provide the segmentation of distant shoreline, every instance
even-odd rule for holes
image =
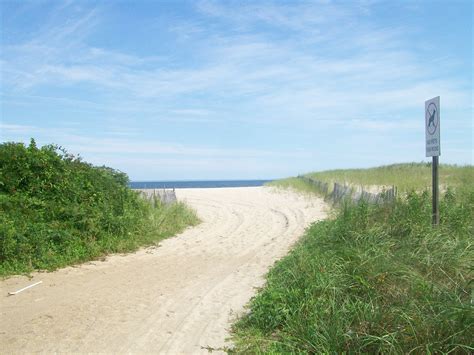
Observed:
[[[215,188],[238,187],[253,187],[262,186],[266,183],[273,180],[267,179],[269,180],[218,180],[212,181],[208,180],[186,181],[134,181],[130,182],[129,186],[133,189],[155,189],[164,188],[168,189],[173,188],[181,189],[186,188]]]

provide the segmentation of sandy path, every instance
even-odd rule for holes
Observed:
[[[309,223],[325,216],[323,202],[315,198],[310,199],[288,192],[276,192],[266,187],[253,188],[185,189],[177,191],[178,198],[186,201],[197,210],[204,223],[173,238],[163,241],[159,247],[146,249],[126,256],[115,255],[102,262],[98,261],[49,273],[36,273],[31,281],[24,277],[15,277],[1,282],[0,352],[87,352],[208,353],[203,347],[224,347],[230,324],[255,292],[255,288],[263,285],[263,277],[273,262],[284,255]],[[7,292],[16,290],[39,280],[43,283],[15,296],[7,296]]]

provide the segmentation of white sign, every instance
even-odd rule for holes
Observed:
[[[440,98],[439,96],[425,102],[425,125],[426,147],[426,157],[439,156],[441,155],[440,146]]]

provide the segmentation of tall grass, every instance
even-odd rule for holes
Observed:
[[[431,198],[429,190],[415,192],[423,185],[406,185],[406,193],[393,203],[380,206],[371,206],[364,203],[356,205],[344,205],[336,210],[333,218],[313,224],[289,255],[276,263],[268,275],[266,284],[251,301],[248,313],[233,325],[233,339],[235,346],[230,352],[244,353],[474,353],[474,274],[473,270],[474,250],[474,182],[465,180],[472,167],[451,167],[453,175],[445,177],[445,181],[451,181],[456,188],[449,188],[443,193],[440,206],[441,220],[438,229],[431,226]],[[379,181],[372,173],[391,176],[394,166],[366,171],[339,171],[321,175],[339,180],[341,176],[358,177],[361,183],[374,184],[392,184],[403,179]],[[285,180],[280,186],[291,187],[294,180]],[[403,167],[420,171],[419,165]]]
[[[182,204],[165,206],[158,203],[153,206],[128,187],[128,178],[125,174],[106,167],[95,167],[82,161],[56,146],[46,146],[39,149],[33,140],[28,147],[18,143],[5,143],[0,145],[0,277],[40,269],[52,270],[56,268],[93,259],[109,253],[133,251],[141,246],[153,244],[165,237],[173,235],[189,225],[196,224],[198,220],[194,212]]]
[[[396,164],[366,169],[343,169],[309,173],[305,175],[321,181],[345,183],[367,186],[373,185],[396,186],[400,192],[407,192],[414,189],[420,191],[431,186],[431,163],[405,163],[403,164]],[[453,188],[462,188],[474,185],[474,166],[461,166],[441,164],[439,168],[440,182],[441,186],[449,186]]]
[[[474,192],[464,199],[449,190],[442,200],[443,217],[439,229],[432,229],[430,222],[430,199],[427,193],[411,193],[406,201],[399,200],[392,206],[372,207],[364,204],[344,207],[335,219],[314,224],[294,250],[274,267],[268,275],[266,287],[260,291],[250,304],[250,312],[234,325],[236,352],[258,352],[281,353],[293,352],[314,353],[368,352],[373,353],[423,353],[444,352],[469,353],[473,351],[474,317],[472,294],[473,272]]]
[[[310,184],[303,180],[299,178],[295,177],[291,177],[289,178],[281,179],[265,183],[265,186],[270,186],[278,188],[286,189],[290,189],[304,194],[316,194],[320,192],[313,186],[315,185]]]

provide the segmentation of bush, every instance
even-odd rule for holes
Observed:
[[[197,218],[182,205],[172,207],[175,212],[171,220],[167,218],[159,227],[150,223],[157,215],[166,216],[170,215],[165,206],[160,205],[155,209],[128,187],[128,177],[123,173],[107,167],[95,167],[69,154],[61,147],[50,145],[39,148],[32,139],[29,146],[19,143],[4,143],[0,145],[0,275],[7,275],[20,272],[28,272],[34,269],[51,269],[92,259],[107,253],[133,250],[176,232],[185,225],[195,223]]]

